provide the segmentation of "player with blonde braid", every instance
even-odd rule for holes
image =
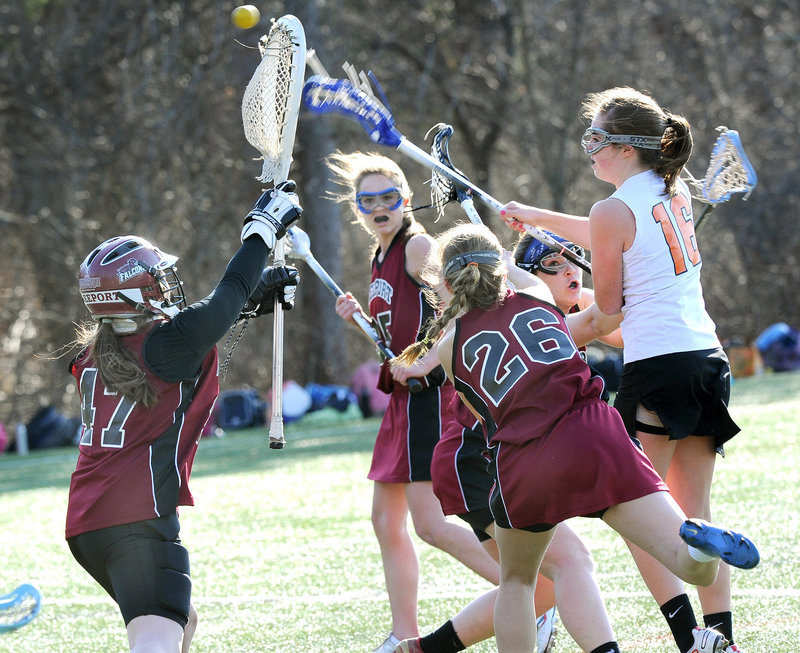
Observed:
[[[536,638],[533,598],[538,571],[557,524],[575,516],[597,517],[648,552],[685,581],[704,586],[714,582],[721,559],[734,566],[752,569],[760,560],[755,546],[744,536],[697,519],[687,519],[644,454],[630,440],[618,413],[601,400],[603,384],[580,357],[562,312],[555,306],[551,292],[543,283],[512,291],[506,285],[507,270],[498,239],[482,225],[460,225],[437,237],[438,248],[432,258],[434,272],[450,296],[437,319],[432,320],[426,334],[437,347],[440,362],[462,398],[484,424],[490,444],[489,470],[495,481],[490,500],[500,557],[500,582],[494,613],[496,639],[499,652],[534,650]],[[592,653],[619,651],[617,642],[598,642]]]

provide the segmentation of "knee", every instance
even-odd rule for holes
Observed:
[[[577,538],[572,538],[566,541],[552,542],[542,562],[541,572],[551,580],[555,580],[558,575],[566,573],[574,574],[591,575],[595,574],[595,563],[593,557],[582,541]]]
[[[439,529],[433,524],[426,522],[424,523],[414,524],[415,533],[422,541],[431,546],[438,547],[441,540]]]
[[[199,617],[198,613],[193,604],[190,605],[187,624],[185,628],[185,631],[193,633],[196,630],[199,623]]]
[[[392,544],[408,537],[408,531],[406,525],[405,519],[400,520],[392,518],[385,514],[373,512],[371,519],[373,530],[379,542],[382,546],[386,545],[391,546]]]
[[[719,568],[719,560],[697,564],[690,570],[682,575],[682,580],[694,585],[704,587],[713,584],[717,576]]]

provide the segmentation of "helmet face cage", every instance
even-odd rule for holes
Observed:
[[[109,239],[94,249],[81,264],[79,275],[79,286],[82,297],[93,319],[98,320],[105,318],[131,318],[139,316],[162,314],[172,318],[186,303],[182,284],[175,269],[176,257],[163,252],[144,239],[134,236],[123,236]]]

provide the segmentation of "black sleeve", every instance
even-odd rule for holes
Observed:
[[[255,288],[266,264],[268,249],[261,238],[251,237],[245,241],[229,263],[222,278],[214,290],[205,298],[185,308],[175,317],[153,331],[145,342],[143,353],[145,362],[154,373],[166,381],[175,382],[194,377],[206,355],[236,321],[244,304]]]

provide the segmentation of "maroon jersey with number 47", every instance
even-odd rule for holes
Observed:
[[[72,363],[70,371],[78,382],[84,428],[79,446],[79,458],[72,478],[66,525],[66,538],[93,530],[174,514],[178,505],[193,505],[193,497],[187,485],[201,432],[219,392],[217,348],[213,348],[205,357],[196,378],[178,383],[169,383],[154,375],[140,359],[143,343],[153,329],[144,332],[124,337],[122,341],[138,359],[160,399],[155,407],[147,408],[106,391],[92,360],[85,351]]]

